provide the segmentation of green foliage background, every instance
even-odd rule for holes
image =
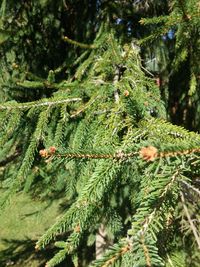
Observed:
[[[47,261],[46,266],[132,266],[192,266],[199,266],[200,258],[199,251],[200,247],[199,202],[200,191],[199,170],[200,137],[197,133],[189,132],[182,127],[198,132],[200,119],[199,106],[199,63],[200,55],[199,46],[200,6],[197,0],[153,1],[149,0],[133,1],[97,1],[91,0],[77,1],[20,1],[2,0],[0,11],[0,129],[1,206],[0,227],[2,240],[0,258],[1,266],[44,266]],[[106,247],[110,246],[109,250],[103,250],[100,260],[96,258],[98,234],[102,226],[105,231]],[[143,155],[142,148],[156,148],[155,154]]]

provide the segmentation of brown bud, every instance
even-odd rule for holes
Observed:
[[[39,151],[40,156],[44,158],[48,157],[49,155],[47,150],[45,149],[43,149]]]
[[[126,97],[130,95],[128,94],[130,94],[128,90],[126,90],[124,92],[124,96]]]
[[[185,17],[187,20],[191,20],[192,16],[191,18],[191,15],[186,14]]]
[[[156,148],[152,146],[148,146],[150,147],[145,147],[141,148],[140,152],[139,152],[141,157],[145,160],[148,161],[152,161],[158,156],[158,152],[157,148]]]
[[[36,251],[40,250],[40,248],[38,244],[37,245],[36,243],[35,248]]]
[[[157,77],[156,79],[156,83],[159,88],[161,85],[161,81],[160,77]]]
[[[18,69],[19,67],[19,65],[14,62],[12,64],[12,68],[14,69]]]
[[[49,150],[50,154],[54,154],[56,151],[56,147],[53,146],[49,148]]]
[[[81,225],[77,225],[74,229],[74,232],[79,233],[81,229],[80,226]]]

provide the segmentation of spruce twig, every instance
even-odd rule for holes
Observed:
[[[35,102],[19,103],[10,103],[0,104],[0,110],[11,109],[23,109],[35,107],[35,108],[43,106],[50,106],[62,104],[66,103],[82,101],[82,98],[68,98],[70,99],[54,100],[48,100]]]
[[[187,207],[185,203],[186,203],[185,200],[183,192],[180,192],[181,200],[186,216],[190,225],[191,229],[193,233],[199,249],[200,251],[200,235],[199,237],[198,232],[191,218]]]
[[[82,43],[77,41],[73,40],[66,36],[64,36],[63,39],[64,41],[74,45],[77,46],[78,46],[85,49],[96,49],[97,47],[96,45],[92,44],[91,45]]]

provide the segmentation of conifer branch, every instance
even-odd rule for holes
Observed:
[[[177,267],[175,266],[174,265],[168,253],[167,255],[168,261],[171,267]]]
[[[7,157],[3,160],[0,161],[0,167],[2,167],[16,159],[20,154],[20,151],[16,151],[15,153]]]
[[[144,237],[148,228],[150,225],[155,216],[156,212],[161,209],[160,208],[164,200],[164,198],[176,180],[179,175],[180,170],[177,170],[172,177],[169,182],[162,191],[162,192],[159,198],[160,200],[158,206],[154,208],[154,209],[151,213],[145,220],[142,224],[143,224],[142,228],[135,234],[132,236],[135,238],[141,237],[142,239],[142,247],[145,255],[146,261],[147,266],[152,266],[148,249],[144,242]],[[117,256],[114,252],[114,251],[114,247],[109,250],[108,251],[104,256],[102,259],[97,260],[94,262],[94,266],[96,266],[107,267],[111,265],[117,260],[125,253],[128,252],[133,244],[128,244],[126,245],[125,245],[124,249],[119,249],[117,252]]]
[[[200,148],[196,148],[179,151],[167,152],[169,151],[159,152],[158,152],[157,148],[153,147],[154,146],[151,146],[147,147],[142,147],[139,151],[129,152],[131,153],[126,153],[120,150],[117,152],[113,154],[106,154],[95,152],[97,153],[81,152],[82,151],[75,153],[77,152],[61,153],[55,153],[56,149],[55,147],[53,153],[52,150],[51,146],[48,151],[48,149],[40,150],[40,153],[41,157],[47,158],[52,156],[53,154],[55,158],[67,158],[72,159],[76,158],[85,159],[120,159],[124,160],[130,158],[140,155],[140,157],[146,161],[154,161],[155,159],[164,158],[168,158],[172,157],[189,155],[195,153],[200,153]]]
[[[198,233],[198,231],[195,226],[191,218],[187,207],[185,203],[185,200],[183,192],[180,192],[181,199],[184,210],[189,223],[193,233],[199,249],[200,251],[200,237]]]
[[[159,202],[158,204],[153,210],[144,220],[142,223],[142,226],[136,234],[137,235],[142,236],[140,235],[144,236],[148,229],[155,216],[156,212],[159,211],[159,210],[162,205],[166,195],[180,174],[180,169],[178,169],[173,175],[170,180],[167,184],[162,190],[162,192],[160,196],[159,197]],[[130,233],[131,235],[131,231],[130,229]],[[134,230],[133,231],[134,233]]]
[[[125,153],[121,151],[116,152],[118,153],[112,154],[99,154],[79,153],[65,153],[59,154],[61,153],[55,153],[55,151],[50,151],[54,148],[50,147],[49,150],[40,150],[40,153],[41,157],[47,158],[52,156],[53,154],[55,158],[67,158],[72,159],[76,158],[85,159],[123,159],[121,160],[133,157],[138,155],[138,152]],[[55,149],[56,151],[56,148]]]
[[[101,266],[103,267],[108,267],[109,265],[113,265],[116,260],[117,260],[130,250],[130,245],[128,244],[126,245],[120,249],[120,250],[117,255],[116,253],[112,258],[105,262],[106,263]]]
[[[189,188],[191,189],[200,196],[200,190],[192,185],[183,180],[181,180],[181,183],[185,185]]]
[[[91,100],[86,103],[88,104],[86,104],[81,108],[75,112],[71,115],[70,114],[70,118],[73,118],[77,116],[83,112],[94,103],[95,103],[95,101],[99,98],[101,97],[98,96],[96,97],[95,97],[91,99],[89,99]]]
[[[82,98],[68,98],[70,99],[53,100],[55,99],[49,100],[45,100],[32,102],[20,103],[10,103],[0,104],[0,110],[11,109],[23,109],[35,107],[50,106],[62,104],[67,103],[73,102],[77,102],[82,101]]]
[[[97,220],[99,217],[99,209],[98,205],[102,202],[107,192],[113,188],[118,175],[120,169],[119,166],[113,166],[112,162],[104,161],[103,162],[99,161],[93,173],[85,185],[76,201],[58,222],[49,229],[47,231],[39,240],[36,245],[36,249],[43,247],[51,241],[58,233],[65,232],[71,228],[75,230],[69,238],[69,245],[72,245],[72,251],[79,242],[81,236],[80,234],[90,225],[93,220]],[[77,233],[77,228],[73,226],[79,224],[81,231]]]
[[[148,249],[145,243],[145,240],[143,235],[142,234],[141,239],[142,247],[143,249],[146,261],[146,267],[151,267],[152,266],[151,263],[151,259],[150,258]]]
[[[16,18],[17,23],[13,25],[16,34],[14,42],[5,43],[3,56],[5,60],[0,61],[0,84],[2,88],[1,99],[23,99],[30,102],[22,103],[12,102],[0,103],[1,138],[0,164],[4,164],[2,178],[9,196],[24,188],[28,192],[32,184],[31,193],[52,198],[63,198],[66,210],[54,225],[50,226],[37,242],[36,249],[45,248],[47,244],[63,236],[67,236],[66,240],[54,243],[58,250],[45,266],[54,267],[68,257],[75,258],[74,263],[78,266],[78,254],[83,260],[80,265],[89,265],[91,261],[90,257],[85,260],[90,249],[89,244],[94,244],[100,223],[104,224],[109,239],[117,243],[101,254],[102,258],[95,260],[92,265],[98,267],[110,267],[115,265],[128,266],[163,266],[168,263],[165,246],[184,253],[191,257],[192,244],[187,251],[178,244],[168,245],[168,235],[175,234],[174,240],[180,240],[182,233],[169,231],[176,228],[179,215],[172,221],[179,209],[174,208],[182,201],[183,207],[182,212],[186,213],[187,220],[192,230],[199,248],[200,240],[192,214],[198,210],[194,207],[189,212],[183,195],[179,198],[180,185],[190,191],[188,195],[195,204],[195,196],[200,196],[199,190],[193,186],[196,182],[187,183],[188,179],[183,174],[192,178],[199,174],[200,135],[186,130],[158,118],[166,118],[166,110],[158,87],[153,80],[145,75],[152,76],[150,69],[146,69],[142,66],[136,41],[130,43],[128,35],[119,37],[120,29],[115,36],[114,30],[109,29],[110,24],[93,20],[94,14],[88,19],[89,23],[81,38],[97,35],[92,45],[74,41],[66,36],[60,37],[63,33],[70,32],[64,28],[65,15],[58,0],[56,4],[59,9],[51,8],[50,0],[39,4],[17,6],[20,16]],[[169,51],[189,63],[187,69],[195,78],[195,88],[197,84],[198,71],[194,63],[192,34],[198,31],[199,22],[195,16],[197,0],[192,0],[193,6],[183,1],[184,13],[180,7],[181,0],[175,0],[174,11],[165,12],[166,16],[158,16],[151,19],[144,19],[144,25],[152,24],[151,28],[157,31],[148,38],[153,39],[162,35],[163,39],[156,43],[152,51],[144,47],[144,61],[151,62],[150,58],[155,56],[158,62],[167,56],[168,39],[171,48],[175,43],[175,48]],[[28,19],[33,10],[36,19],[43,14],[37,25],[41,25],[46,38],[32,30],[38,27],[31,24],[35,19]],[[50,94],[49,90],[37,90],[37,102],[34,90],[47,88],[57,89],[51,98],[45,98]],[[71,14],[67,14],[67,19],[76,14],[76,3],[72,4]],[[11,155],[18,148],[21,154],[16,161]],[[34,40],[36,56],[28,55],[31,48]],[[48,7],[48,12],[38,12],[38,5]],[[131,228],[127,233],[127,238],[121,238],[122,234],[127,231],[127,224],[131,223]],[[81,27],[74,31],[74,38],[78,40]],[[93,6],[94,10],[101,9],[103,5]],[[21,22],[21,12],[25,6],[25,12]],[[76,24],[71,23],[69,29],[75,29]],[[25,73],[30,69],[38,74]],[[37,150],[42,148],[39,153],[44,160],[38,157]],[[63,41],[69,43],[67,51]],[[126,29],[133,28],[126,22]],[[51,10],[59,10],[58,16]],[[44,62],[40,62],[40,54],[44,58]],[[83,18],[88,15],[84,8]],[[117,7],[119,0],[110,9]],[[164,63],[166,72],[170,69]],[[80,57],[78,53],[86,49]],[[157,239],[164,236],[161,242]],[[99,26],[99,34],[95,32]],[[43,42],[49,41],[43,47]],[[34,163],[34,168],[31,173],[31,168]],[[109,113],[101,116],[94,115]],[[121,15],[127,13],[122,10]],[[26,41],[29,46],[26,50]],[[77,50],[74,46],[82,48]]]
[[[200,148],[191,148],[193,149],[188,149],[180,151],[169,152],[165,151],[167,152],[160,152],[158,155],[158,157],[162,158],[169,157],[182,156],[191,154],[196,153],[200,153]]]
[[[30,81],[26,80],[22,82],[19,82],[15,83],[21,87],[29,89],[41,89],[45,88],[52,89],[58,89],[58,86],[55,84],[53,84],[47,81],[42,81],[44,82],[38,81]]]
[[[184,4],[182,0],[178,0],[179,4],[180,7],[182,11],[183,17],[184,20],[187,21],[191,19],[190,15],[187,14]]]
[[[97,47],[96,45],[92,44],[91,45],[82,43],[77,41],[75,41],[66,36],[63,36],[63,40],[66,42],[68,42],[68,43],[73,45],[78,46],[85,49],[96,49]]]
[[[121,241],[117,244],[114,244],[111,248],[106,251],[102,258],[95,260],[91,265],[91,267],[108,267],[112,265],[123,256],[123,255],[131,250],[131,244],[127,242]]]
[[[147,18],[143,18],[139,21],[141,25],[158,24],[162,23],[169,27],[174,26],[172,25],[177,25],[177,23],[181,23],[192,19],[195,18],[199,18],[200,11],[195,13],[190,14],[192,15],[187,15],[186,13],[182,16],[178,15],[174,16],[176,15],[166,16],[162,16],[151,18],[145,19]]]
[[[119,96],[119,89],[117,88],[117,84],[120,79],[120,66],[116,66],[116,67],[113,83],[115,88],[114,95],[115,101],[118,105],[120,99]]]
[[[39,116],[37,126],[33,134],[28,147],[21,166],[16,177],[13,186],[15,190],[16,188],[14,187],[21,185],[25,178],[33,163],[37,147],[42,138],[42,136],[47,127],[48,121],[51,111],[51,109],[49,108],[44,110],[39,114]]]
[[[10,116],[8,117],[7,118],[8,121],[6,127],[3,132],[3,134],[0,140],[0,148],[4,148],[3,147],[7,141],[11,138],[18,128],[20,124],[23,113],[22,114],[21,110],[14,110],[14,112],[11,112]]]

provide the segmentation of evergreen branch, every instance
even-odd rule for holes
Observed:
[[[87,69],[88,70],[92,63],[92,59],[93,61],[95,56],[95,52],[96,51],[92,50],[89,57],[78,67],[76,71],[74,77],[75,78],[79,81],[86,73]]]
[[[55,133],[54,138],[55,142],[55,146],[60,146],[62,144],[64,132],[65,129],[68,125],[69,115],[67,111],[67,104],[65,104],[61,106],[60,111],[60,115],[61,117],[57,124]]]
[[[33,101],[35,102],[18,103],[10,103],[0,104],[0,110],[11,109],[23,109],[35,107],[50,106],[66,103],[82,101],[82,98],[68,98],[70,99],[53,100],[55,99],[50,100],[46,99],[47,100]]]
[[[165,151],[166,152],[160,152],[158,155],[159,158],[172,157],[178,156],[182,156],[191,154],[196,153],[200,153],[200,148],[191,148],[193,149],[188,149],[180,151],[169,152]]]
[[[148,69],[143,66],[140,67],[153,78],[154,78],[154,76]]]
[[[88,207],[89,205],[88,201],[81,199],[80,199],[76,201],[62,217],[62,218],[46,231],[43,235],[37,242],[35,248],[37,250],[42,248],[46,245],[59,233],[65,232],[69,231],[72,226],[74,220],[79,219],[78,215],[80,215],[83,211],[87,212],[89,209]],[[91,204],[90,208],[90,211],[93,212],[93,207]]]
[[[178,16],[173,15],[167,16],[162,16],[151,18],[143,18],[139,21],[141,25],[162,24],[160,23],[162,23],[169,27],[174,25],[178,25],[176,24],[179,23],[191,20],[193,18],[199,18],[200,11],[196,13],[192,13],[194,14],[189,15],[185,13],[183,13],[183,16],[177,15]]]
[[[135,218],[136,221],[137,219],[137,224],[141,225],[142,223],[142,227],[138,226],[141,228],[135,233],[135,225],[133,222],[132,229],[127,233],[133,236],[144,236],[148,229],[156,214],[159,210],[162,205],[164,201],[165,197],[176,180],[177,178],[180,174],[180,167],[172,176],[170,180],[165,186],[164,188],[161,188],[162,192],[160,196],[157,198],[159,198],[159,202],[150,214],[147,215],[143,220],[143,217],[141,222],[141,219],[137,217],[140,215],[140,211],[144,217],[142,208],[139,208],[138,210],[138,214]],[[150,192],[147,197],[148,199],[150,196]],[[145,203],[144,204],[145,206]],[[146,209],[145,210],[146,212]],[[148,212],[148,209],[147,210]]]
[[[146,262],[146,267],[151,267],[152,266],[151,263],[151,259],[150,258],[148,249],[145,243],[145,240],[143,234],[141,238],[142,247],[143,249]]]
[[[76,158],[89,159],[107,159],[112,158],[113,160],[114,156],[111,154],[82,154],[70,153],[66,154],[68,153],[64,154],[57,154],[54,156],[59,157],[63,157],[72,159]]]
[[[140,155],[141,158],[146,161],[154,161],[155,159],[164,158],[168,158],[172,157],[189,155],[195,153],[200,153],[200,148],[187,149],[187,150],[169,152],[169,151],[158,152],[157,148],[156,148],[152,146],[147,146],[149,147],[142,147],[139,151],[129,152],[131,153],[126,153],[122,151],[121,150],[113,154],[105,154],[101,153],[101,154],[97,152],[92,154],[92,153],[85,152],[81,153],[81,151],[77,152],[61,153],[55,153],[56,147],[52,153],[51,148],[47,149],[40,150],[40,153],[41,157],[47,158],[52,156],[53,154],[54,158],[66,158],[73,159],[77,158],[84,159],[119,159],[123,160],[134,157]]]
[[[167,255],[168,261],[171,267],[177,267],[175,266],[174,265],[168,253]]]
[[[167,261],[165,245],[168,245],[168,234],[175,234],[175,243],[169,245],[169,250],[180,251],[191,257],[192,244],[188,250],[180,247],[181,232],[169,231],[178,225],[177,220],[172,221],[173,212],[179,200],[179,186],[189,190],[188,198],[192,198],[192,211],[196,212],[194,197],[200,194],[199,190],[189,184],[181,172],[192,176],[199,175],[200,135],[189,132],[180,127],[155,119],[149,120],[153,116],[165,116],[164,105],[160,99],[160,91],[151,79],[145,77],[136,42],[127,44],[122,47],[120,43],[129,42],[126,35],[120,39],[121,27],[116,35],[108,30],[109,24],[99,31],[93,44],[86,44],[74,41],[67,37],[59,38],[66,31],[63,27],[64,15],[59,3],[53,10],[60,10],[58,19],[52,15],[51,1],[40,1],[50,12],[37,12],[39,5],[18,5],[16,10],[25,11],[22,21],[17,18],[15,42],[5,43],[5,61],[0,62],[1,68],[0,83],[3,89],[0,95],[1,99],[35,99],[34,89],[53,88],[57,89],[52,98],[43,98],[42,91],[38,92],[42,98],[38,101],[23,103],[13,103],[9,102],[0,104],[0,116],[2,132],[0,144],[3,148],[0,157],[13,154],[17,147],[23,147],[19,160],[23,159],[17,177],[13,176],[20,162],[16,160],[3,169],[3,178],[10,194],[20,190],[24,184],[27,189],[35,177],[39,177],[33,189],[35,194],[39,192],[52,199],[63,197],[67,200],[65,213],[44,234],[37,243],[36,248],[42,248],[62,234],[67,237],[66,242],[58,242],[59,252],[47,263],[46,267],[53,267],[65,259],[67,255],[80,255],[83,260],[80,264],[85,266],[91,259],[87,257],[90,243],[95,242],[95,233],[100,223],[104,223],[109,237],[113,235],[113,240],[119,240],[102,257],[94,262],[93,266],[106,267],[113,265],[128,266],[162,266],[163,259]],[[190,37],[198,31],[199,21],[192,18],[198,0],[183,3],[185,9],[183,13],[178,5],[181,0],[175,0],[174,11],[169,10],[169,16],[158,17],[145,23],[154,24],[151,29],[156,29],[156,33],[149,38],[154,38],[166,33],[157,46],[148,52],[144,46],[143,58],[155,56],[157,65],[169,48],[169,56],[176,54],[183,60],[187,59],[189,64],[186,72],[195,74],[195,85],[197,85],[198,70],[194,65],[192,53],[196,45]],[[39,18],[41,14],[47,14],[38,25],[42,23],[43,29],[47,34],[42,39],[40,34],[31,32],[38,26],[29,28],[29,22],[36,21],[30,17]],[[99,25],[102,24],[93,16],[89,18],[88,36],[94,36]],[[41,77],[53,66],[61,64],[55,71],[50,70],[46,80],[35,77],[27,77],[26,70],[31,69]],[[131,227],[126,240],[119,237],[126,229],[133,212]],[[29,57],[32,40],[36,45],[36,58]],[[87,49],[76,61],[77,50],[72,45]],[[33,163],[37,164],[37,175],[34,170],[28,179],[27,175]],[[46,147],[39,152],[43,158],[47,158],[46,163],[37,157],[37,149],[41,146]],[[113,214],[107,215],[110,209],[118,213],[120,224]],[[190,219],[185,216],[183,220],[195,223],[185,204]],[[76,4],[73,3],[70,16],[76,14]],[[39,54],[43,60],[45,52],[50,53],[43,62],[38,61]],[[100,10],[104,5],[92,6],[88,9]],[[64,42],[68,42],[67,47],[74,50],[66,52]],[[39,46],[44,42],[49,41],[41,51]],[[167,70],[160,75],[164,78],[168,78]],[[154,4],[152,0],[145,0],[145,4]],[[81,28],[73,35],[78,38]],[[61,82],[55,83],[55,73],[57,77]],[[79,266],[78,257],[73,265]],[[109,115],[93,116],[109,112]],[[110,9],[117,7],[118,0]],[[133,28],[126,23],[126,29]],[[71,30],[76,25],[73,20]],[[26,116],[21,116],[24,108]],[[57,36],[59,43],[56,39],[48,40]],[[84,11],[83,18],[88,15]],[[147,117],[146,123],[141,121]],[[166,238],[158,239],[166,234]],[[24,92],[23,88],[30,88]],[[187,223],[187,230],[191,230]],[[96,240],[96,253],[98,248]],[[62,192],[61,196],[56,192]],[[80,6],[79,11],[84,7]],[[29,91],[30,95],[25,95]],[[183,96],[183,106],[185,101]],[[10,160],[8,156],[5,160]]]
[[[140,123],[140,127],[145,130],[148,129],[148,131],[149,135],[154,136],[157,138],[162,139],[165,141],[167,136],[171,136],[175,138],[175,140],[173,139],[169,141],[174,144],[174,141],[181,138],[189,141],[196,141],[200,143],[200,139],[199,134],[198,134],[194,132],[190,132],[184,128],[179,126],[174,125],[162,119],[154,119],[150,118],[152,119],[142,120]]]
[[[6,165],[14,160],[20,155],[20,151],[16,151],[15,153],[5,158],[4,160],[0,161],[0,167],[2,167]]]
[[[26,175],[30,169],[32,165],[34,160],[34,156],[36,152],[37,147],[42,138],[42,136],[47,127],[48,121],[50,114],[51,111],[49,107],[48,109],[43,110],[39,115],[37,126],[33,134],[25,155],[21,166],[15,179],[14,183],[14,187],[15,187],[17,183],[21,183],[24,179]]]
[[[191,189],[200,196],[200,190],[192,185],[183,180],[181,180],[181,184],[182,183],[187,186],[187,187]]]
[[[36,129],[32,135],[31,139],[25,154],[21,165],[16,177],[15,176],[9,189],[2,200],[0,204],[0,206],[3,206],[8,200],[16,191],[17,190],[21,189],[21,188],[26,176],[30,170],[31,167],[35,158],[35,155],[37,147],[42,138],[42,134],[43,134],[47,127],[49,117],[50,113],[50,108],[48,108],[40,112],[38,120]]]
[[[60,246],[60,248],[62,248],[51,260],[46,263],[45,267],[53,267],[57,265],[61,262],[66,258],[67,254],[72,254],[79,244],[81,236],[80,233],[80,225],[79,227],[75,228],[79,230],[75,230],[70,236],[66,242],[62,242]]]
[[[80,225],[81,233],[86,229],[92,221],[100,216],[98,204],[102,202],[104,197],[109,190],[116,184],[115,182],[118,175],[120,169],[119,166],[113,166],[112,162],[108,161],[99,161],[93,173],[83,188],[79,196],[76,201],[63,216],[63,217],[50,228],[47,231],[39,240],[36,245],[36,249],[43,247],[51,241],[58,233],[65,232],[71,228],[74,228],[74,231],[70,237],[69,245],[72,244],[72,251],[76,246],[78,241],[81,235],[77,235],[77,228],[72,225]],[[75,239],[73,238],[75,234]]]
[[[50,150],[41,150],[40,153],[41,156],[47,158],[53,155],[54,154],[54,157],[57,158],[67,158],[72,159],[76,158],[85,159],[123,159],[121,160],[133,157],[139,154],[138,153],[138,152],[125,153],[121,151],[118,152],[114,154],[95,154],[83,153],[85,154],[79,153],[65,153],[61,154],[57,153],[55,154],[51,152],[51,147]]]
[[[64,258],[65,260],[67,254],[65,249],[61,249],[54,257],[45,264],[45,267],[53,267],[57,265],[63,261],[64,261]]]
[[[64,41],[68,42],[68,43],[73,45],[78,46],[85,49],[96,49],[97,47],[98,46],[91,44],[93,45],[86,44],[79,42],[73,40],[66,36],[64,36],[63,39]]]
[[[89,51],[87,49],[85,52],[81,54],[81,56],[76,59],[73,63],[72,66],[76,66],[77,65],[87,56]]]
[[[86,103],[88,104],[86,104],[81,108],[75,112],[69,117],[72,118],[73,118],[77,116],[81,113],[83,112],[90,106],[99,98],[101,97],[98,96],[96,97],[92,98],[94,99],[89,99],[91,100]]]
[[[22,112],[19,110],[14,110],[16,111],[12,112],[10,118],[7,118],[8,122],[7,121],[6,127],[3,132],[2,136],[0,140],[0,147],[2,148],[5,144],[12,136],[14,132],[18,129],[22,116]]]
[[[116,253],[115,256],[108,260],[102,267],[107,267],[112,264],[126,253],[130,250],[130,245],[128,245],[130,244],[126,245],[120,249],[120,250],[117,255]]]
[[[182,0],[178,0],[179,4],[180,7],[183,15],[182,17],[185,21],[189,21],[191,18],[191,16],[187,14],[184,4]],[[198,14],[200,15],[199,12]]]
[[[178,169],[173,175],[170,181],[165,187],[163,190],[163,191],[159,198],[160,200],[160,201],[159,205],[155,208],[154,209],[152,213],[151,213],[147,219],[145,219],[145,222],[142,228],[143,228],[141,232],[142,232],[143,235],[146,231],[154,216],[154,215],[158,209],[159,209],[161,205],[164,200],[164,198],[170,189],[172,185],[173,185],[177,178],[180,174],[180,169]]]
[[[96,115],[109,114],[107,113],[118,114],[122,114],[123,112],[124,111],[119,111],[113,112],[110,110],[98,110],[100,111],[96,111],[92,114]]]
[[[148,18],[143,18],[138,22],[142,25],[157,24],[163,23],[167,22],[168,18],[168,16],[158,16],[160,17]]]
[[[56,84],[48,82],[49,81],[42,81],[44,82],[38,81],[32,81],[26,80],[22,82],[19,82],[15,83],[21,87],[31,89],[41,89],[45,88],[52,89],[57,89],[59,88]]]
[[[181,201],[185,212],[187,218],[193,233],[196,241],[198,245],[199,251],[200,249],[200,235],[199,237],[198,232],[191,218],[187,207],[185,203],[185,200],[184,195],[181,191],[180,193],[181,197]]]
[[[117,88],[117,84],[120,79],[120,66],[116,66],[116,68],[114,76],[113,83],[115,88],[114,95],[115,103],[116,103],[118,104],[120,99],[119,94],[119,89]]]
[[[102,258],[95,260],[91,265],[91,267],[108,267],[113,264],[126,253],[130,251],[131,247],[131,244],[128,243],[123,241],[118,242],[120,243],[115,244],[109,249],[106,251]]]

